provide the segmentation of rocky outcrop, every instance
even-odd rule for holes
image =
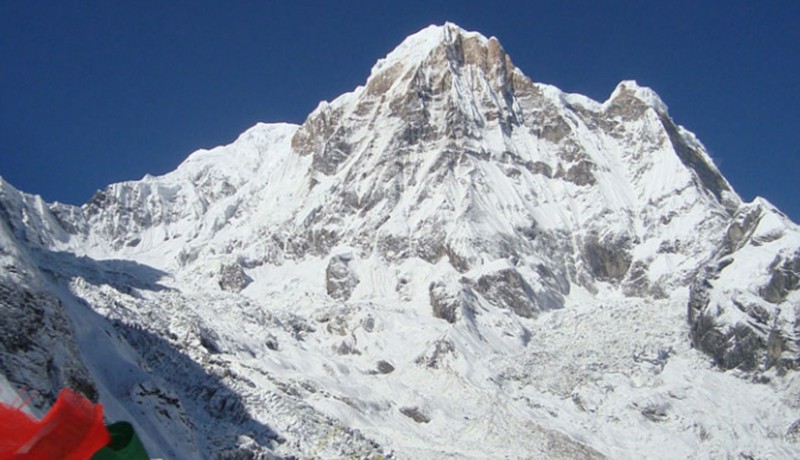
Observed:
[[[438,280],[433,282],[429,286],[429,299],[434,317],[443,319],[452,324],[456,322],[459,318],[463,317],[465,313],[470,314],[473,310],[473,306],[475,301],[474,294],[469,288],[454,280]]]
[[[632,259],[631,252],[631,243],[628,237],[622,236],[607,236],[602,238],[596,233],[591,233],[584,239],[583,256],[585,261],[593,276],[597,279],[603,281],[619,281],[625,276],[631,264]]]
[[[785,223],[782,217],[764,205],[759,204],[740,210],[730,224],[715,258],[699,274],[691,287],[687,313],[693,345],[708,354],[717,365],[725,369],[738,369],[750,372],[759,372],[774,368],[780,373],[800,367],[800,355],[797,342],[800,313],[797,308],[798,290],[800,283],[800,238],[792,239],[789,224]],[[763,251],[766,245],[778,254],[773,257]]]
[[[248,286],[254,280],[246,274],[243,267],[237,263],[233,263],[231,264],[224,264],[220,266],[218,282],[220,288],[223,290],[236,293],[240,292]]]
[[[480,275],[474,285],[475,290],[490,303],[500,308],[511,310],[517,315],[528,319],[541,311],[559,308],[563,307],[563,298],[558,291],[545,290],[537,293],[532,286],[528,283],[516,269],[509,267]]]
[[[800,248],[794,254],[788,257],[777,256],[773,261],[768,268],[770,275],[768,283],[759,290],[759,295],[765,300],[774,304],[779,304],[785,301],[790,292],[800,289]]]
[[[326,290],[331,297],[338,300],[348,300],[359,282],[359,278],[355,272],[349,265],[353,255],[347,254],[345,255],[339,255],[331,257],[325,272]]]
[[[725,369],[740,369],[744,371],[751,371],[768,368],[768,362],[765,354],[766,342],[749,327],[744,324],[736,324],[731,327],[717,322],[713,316],[702,311],[696,314],[691,326],[692,345],[711,356],[715,364]]]

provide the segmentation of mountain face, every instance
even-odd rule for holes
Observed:
[[[410,37],[374,66],[366,84],[316,108],[302,125],[258,124],[227,146],[195,152],[169,175],[110,185],[81,207],[46,203],[0,180],[0,390],[35,390],[34,411],[46,410],[61,387],[70,386],[103,403],[109,418],[133,421],[152,454],[169,458],[575,458],[800,457],[800,384],[797,377],[800,312],[800,229],[764,199],[744,204],[715,166],[699,140],[670,118],[665,103],[651,90],[626,80],[602,103],[529,80],[495,40],[448,25],[429,27]]]

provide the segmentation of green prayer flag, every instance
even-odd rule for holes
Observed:
[[[141,442],[131,424],[127,422],[117,422],[106,426],[111,438],[110,443],[97,452],[92,456],[91,460],[150,460],[150,458]]]

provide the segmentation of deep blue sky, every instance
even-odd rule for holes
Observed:
[[[762,194],[796,221],[800,221],[800,23],[800,2],[594,1],[430,1],[262,1],[258,2],[144,1],[49,2],[0,0],[0,175],[22,190],[76,205],[86,201],[95,190],[113,182],[169,172],[194,150],[232,142],[242,130],[260,121],[301,122],[320,100],[328,100],[364,82],[372,65],[407,36],[428,25],[452,21],[465,28],[498,37],[515,62],[530,78],[603,101],[621,79],[634,79],[655,89],[669,106],[672,118],[697,134],[734,187],[746,200]]]

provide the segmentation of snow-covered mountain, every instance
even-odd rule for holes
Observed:
[[[669,117],[667,107],[654,92],[631,81],[621,82],[604,103],[532,81],[516,68],[497,40],[447,24],[427,28],[410,37],[374,66],[365,85],[317,107],[302,125],[258,124],[227,146],[195,152],[169,175],[110,185],[81,207],[46,203],[0,180],[0,396],[24,387],[37,393],[33,411],[44,411],[62,386],[74,387],[104,403],[109,418],[132,420],[152,454],[169,458],[681,458],[693,457],[800,458],[800,383],[797,376],[800,311],[800,229],[764,199],[744,204],[715,166],[699,140]]]

